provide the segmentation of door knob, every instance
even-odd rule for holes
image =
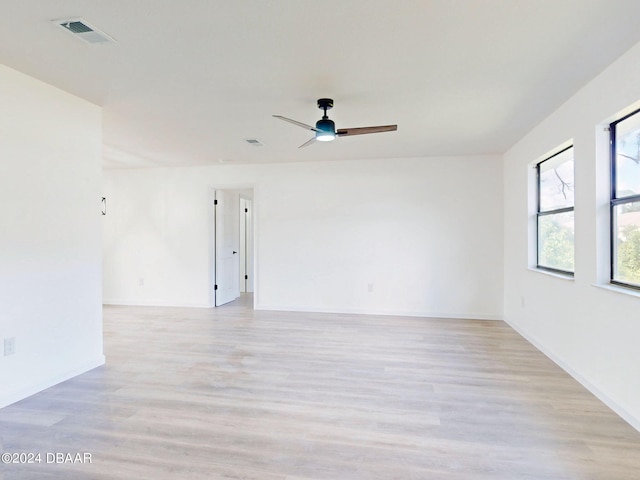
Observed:
[[[235,251],[233,251],[232,254],[237,254],[237,252]]]

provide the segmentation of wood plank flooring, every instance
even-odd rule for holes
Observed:
[[[215,309],[197,309],[106,306],[104,312],[106,365],[0,410],[0,449],[4,452],[41,452],[42,464],[0,465],[1,480],[60,479],[246,479],[274,480],[315,479],[570,480],[635,480],[640,478],[640,435],[502,322],[254,311],[239,302]],[[46,453],[91,453],[91,464],[46,464]]]

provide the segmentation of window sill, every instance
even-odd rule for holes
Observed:
[[[574,281],[574,276],[570,275],[567,275],[542,269],[537,268],[533,267],[528,267],[529,270],[538,273],[553,277],[558,279],[570,281]]]
[[[618,293],[640,298],[640,291],[633,289],[611,284],[591,284],[594,286],[600,288]]]

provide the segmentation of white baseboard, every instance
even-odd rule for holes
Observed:
[[[640,419],[636,417],[598,388],[554,353],[548,349],[539,341],[535,337],[519,326],[505,319],[505,322],[526,340],[550,359],[577,381],[636,430],[640,431]]]
[[[283,311],[309,313],[355,314],[383,316],[399,316],[412,317],[435,318],[461,319],[476,320],[485,320],[502,321],[503,317],[499,315],[440,312],[424,312],[406,311],[388,310],[378,311],[366,309],[353,309],[349,308],[335,309],[319,307],[297,307],[259,304],[255,306],[255,310],[278,311]]]
[[[170,302],[159,300],[146,300],[140,301],[128,299],[103,299],[102,304],[105,305],[128,306],[137,306],[160,307],[169,307],[202,308],[212,308],[213,305],[206,303],[192,303]]]
[[[297,307],[276,305],[258,304],[253,307],[257,310],[274,311],[285,311],[307,313],[359,314],[367,315],[421,317],[430,318],[441,318],[503,321],[502,315],[484,314],[475,314],[451,312],[424,312],[389,310],[378,310],[343,308],[327,308],[314,306],[310,307]],[[159,301],[141,301],[126,299],[103,299],[103,305],[166,307],[207,308],[213,308],[212,304],[196,304],[175,302]]]
[[[17,402],[42,391],[55,385],[70,379],[102,365],[104,365],[106,360],[104,354],[92,360],[84,362],[74,368],[57,374],[50,377],[8,392],[5,391],[0,394],[0,409]]]

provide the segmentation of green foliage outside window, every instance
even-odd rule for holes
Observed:
[[[538,263],[539,265],[570,272],[574,272],[574,234],[572,226],[564,225],[559,221],[562,215],[551,215],[539,218],[539,250]]]
[[[618,251],[617,261],[618,267],[618,279],[623,282],[640,286],[640,228],[636,225],[627,225],[621,228],[620,235],[617,243]]]

